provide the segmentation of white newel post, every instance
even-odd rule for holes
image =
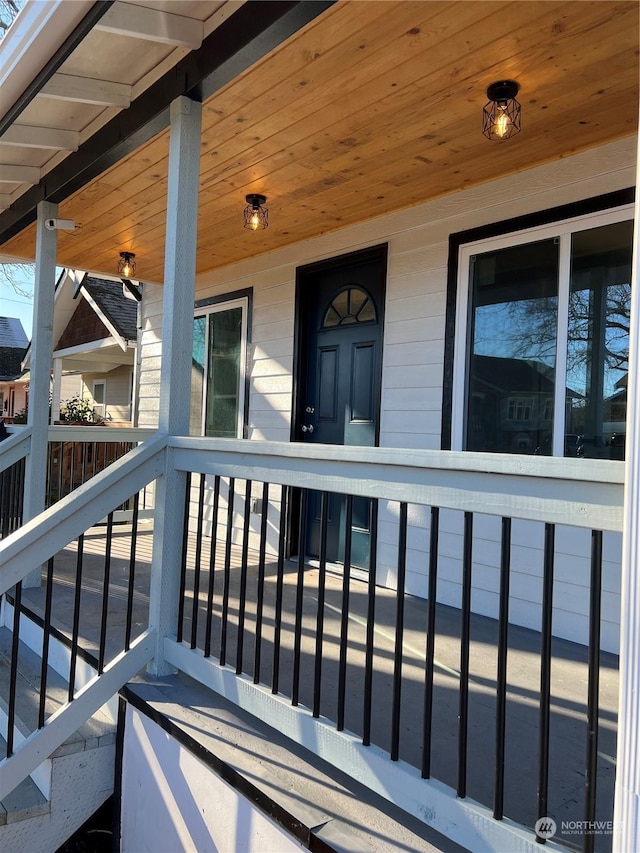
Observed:
[[[621,592],[621,631],[619,675],[620,690],[617,748],[617,764],[614,809],[614,835],[613,850],[617,853],[628,853],[640,850],[640,413],[638,409],[640,402],[640,283],[640,140],[639,140],[636,185],[630,338],[625,477],[625,497]]]
[[[172,103],[169,159],[163,305],[161,383],[159,407],[159,431],[171,435],[188,435],[189,424],[195,282],[201,130],[201,104],[181,96]],[[164,675],[174,669],[164,662],[163,637],[176,635],[186,475],[173,469],[169,450],[165,475],[159,479],[156,490],[150,598],[150,625],[156,628],[156,655],[149,668],[154,675]]]
[[[37,207],[36,246],[32,336],[30,360],[30,379],[28,417],[27,421],[32,430],[30,449],[26,462],[23,522],[32,519],[44,510],[45,504],[49,410],[48,402],[51,388],[50,384],[53,344],[53,318],[56,272],[57,231],[46,228],[45,221],[57,217],[57,205],[47,202],[40,202]],[[42,573],[38,569],[29,574],[24,581],[26,587],[40,586]]]

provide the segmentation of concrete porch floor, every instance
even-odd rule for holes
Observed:
[[[586,648],[557,638],[553,643],[548,812],[557,822],[583,820],[587,681]],[[540,634],[511,625],[509,636],[504,815],[531,828],[536,818],[537,763],[539,727]],[[497,622],[472,615],[471,628],[467,796],[492,807],[494,779]],[[460,643],[460,611],[438,605],[435,657],[432,756],[432,776],[456,789]],[[400,732],[400,758],[419,768],[421,762],[424,691],[426,600],[406,596],[404,620],[402,706]],[[371,742],[389,751],[390,743],[396,597],[393,591],[377,587]],[[617,657],[601,654],[599,759],[597,789],[597,820],[611,820],[615,763],[618,674]],[[367,584],[352,577],[349,587],[349,607],[345,729],[362,734]],[[321,715],[336,720],[340,626],[344,581],[339,573],[327,572],[322,657]],[[98,646],[103,584],[105,527],[95,527],[85,535],[80,633],[83,647],[95,653]],[[128,525],[114,526],[108,609],[107,660],[122,649],[126,611],[130,533]],[[318,602],[318,568],[305,567],[299,699],[304,706],[312,707]],[[292,681],[297,562],[285,562],[279,687],[282,694],[290,696]],[[56,557],[53,599],[54,625],[68,634],[72,627],[76,548],[73,544]],[[135,636],[147,626],[152,531],[151,523],[142,523],[138,536],[133,619]],[[276,562],[266,563],[260,681],[270,685],[272,672],[276,578]],[[242,672],[253,674],[258,553],[249,550]],[[236,668],[237,652],[241,548],[233,547],[230,577],[226,663]],[[213,658],[219,657],[223,580],[224,543],[218,543],[214,588],[214,614],[211,646]],[[209,556],[207,541],[202,551],[196,634],[199,649],[204,643]],[[43,588],[23,590],[24,603],[41,614],[45,592]],[[582,836],[568,828],[554,839],[568,847],[582,847]],[[187,593],[183,640],[191,640],[193,593]],[[193,590],[194,542],[190,545],[187,590]],[[595,850],[611,850],[611,835],[596,836]]]

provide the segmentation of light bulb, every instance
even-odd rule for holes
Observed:
[[[503,111],[495,121],[495,132],[498,137],[503,138],[507,133],[509,128],[510,120],[506,112]]]
[[[125,263],[123,267],[122,272],[125,278],[129,278],[131,275],[132,271],[129,262],[125,262]]]
[[[250,218],[250,225],[252,230],[257,230],[260,226],[260,217],[258,211],[254,211]]]

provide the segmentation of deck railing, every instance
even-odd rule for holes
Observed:
[[[0,801],[41,764],[43,755],[49,755],[109,699],[152,658],[154,645],[152,628],[134,629],[132,621],[138,534],[138,494],[165,471],[166,439],[154,439],[135,449],[84,484],[83,488],[63,498],[37,518],[25,523],[0,543],[0,596],[8,595],[12,609],[10,647],[2,650],[9,662],[8,684],[0,715],[7,752],[0,766]],[[19,677],[21,622],[24,616],[22,580],[39,566],[45,566],[37,614],[29,608],[41,628],[41,677],[37,686],[38,702],[37,715],[32,705],[22,717],[19,710],[21,681]],[[133,503],[133,521],[124,560],[119,559],[128,616],[123,637],[109,636],[109,609],[113,597],[115,553],[113,520],[115,510],[127,500]],[[66,617],[73,612],[70,630],[66,631],[55,624],[52,608],[56,563],[62,551],[69,548],[76,553],[75,573],[72,583],[72,607],[66,606]],[[93,556],[102,562],[100,619],[90,616],[96,609],[86,606],[87,588],[83,577],[88,544],[85,533],[106,517],[106,527]],[[53,678],[49,667],[50,645],[57,639],[69,648],[69,670],[66,676],[67,687],[62,691]],[[93,655],[96,669],[94,676],[80,677],[78,670],[79,655],[85,658],[87,651]],[[25,701],[29,705],[32,690],[30,686]],[[6,604],[2,614],[6,621]],[[15,723],[20,715],[21,727]]]
[[[45,499],[45,508],[49,507],[113,463],[139,444],[153,435],[153,430],[123,427],[77,426],[50,426],[48,432],[47,476]],[[22,458],[3,468],[5,444],[0,444],[0,539],[19,528],[22,523],[25,472],[28,443],[25,438],[29,432],[27,427],[16,431],[10,444],[21,437]],[[148,510],[153,505],[150,493],[142,496],[142,512]],[[126,502],[118,511],[131,511],[131,506]]]
[[[606,757],[615,754],[615,705],[600,706],[600,669],[614,681],[618,659],[601,651],[602,532],[622,529],[622,468],[591,461],[490,457],[486,455],[293,446],[280,447],[172,439],[174,463],[189,479],[177,644],[168,649],[169,661],[284,728],[282,705],[269,709],[268,692],[322,721],[321,730],[305,738],[319,745],[327,741],[326,726],[353,734],[365,748],[383,749],[388,761],[415,768],[422,778],[443,781],[458,797],[485,805],[497,822],[509,818],[532,829],[537,819],[557,813],[566,797],[566,781],[584,780],[579,814],[586,821],[612,819],[613,775]],[[561,556],[554,540],[557,527],[579,529],[590,541],[588,646],[565,642],[554,636],[555,565]],[[539,525],[540,620],[536,631],[510,625],[513,526],[521,518]],[[494,529],[499,558],[496,620],[475,616],[471,606],[488,541]],[[458,541],[460,580],[457,609],[436,604],[442,562],[450,560],[453,529]],[[365,503],[370,535],[368,558],[355,560],[356,519]],[[537,661],[534,678],[513,671],[525,646]],[[556,681],[557,669],[568,665],[577,684],[587,685],[585,696]],[[515,753],[507,738],[507,727],[521,726],[526,734]],[[241,698],[246,682],[261,686],[264,703]],[[393,786],[373,772],[367,780],[388,796]],[[350,756],[319,753],[349,772]],[[327,553],[339,541],[339,560],[332,565]],[[567,762],[566,743],[583,745]],[[586,834],[583,849],[594,850],[594,836]],[[315,530],[309,533],[309,514],[315,515]],[[405,787],[397,799],[411,802]],[[336,510],[335,494],[346,496]]]
[[[21,581],[36,566],[47,565],[39,610],[44,672],[50,638],[56,631],[72,650],[65,706],[47,717],[47,699],[42,699],[37,731],[5,761],[0,797],[92,709],[98,707],[153,655],[155,627],[133,631],[139,531],[135,495],[169,467],[186,479],[182,566],[177,621],[161,643],[165,660],[246,708],[423,820],[429,797],[445,816],[451,803],[471,803],[474,821],[487,838],[499,826],[496,845],[534,845],[533,823],[559,809],[567,772],[574,787],[579,773],[584,780],[581,810],[585,820],[610,819],[613,775],[601,757],[615,754],[615,707],[601,701],[601,678],[615,679],[616,658],[601,651],[602,533],[622,530],[622,466],[593,460],[567,460],[203,439],[158,437],[137,448],[0,543],[0,593],[11,592],[15,604],[13,636],[18,637],[23,608]],[[578,530],[590,540],[588,645],[560,641],[554,622],[554,601],[558,594],[556,533],[567,528]],[[535,631],[512,625],[513,527],[522,521],[539,527],[540,619]],[[104,517],[108,523],[101,530],[100,618],[91,626],[97,673],[88,685],[78,686],[74,664],[84,642],[87,530]],[[53,624],[50,598],[58,552],[75,542],[76,567],[71,576],[72,622],[66,634]],[[477,616],[473,603],[488,541],[498,547],[496,620]],[[113,574],[114,510],[131,497],[136,520],[124,545],[118,582]],[[122,636],[110,643],[109,611],[115,588],[127,611]],[[458,600],[450,607],[438,603],[436,594],[451,572],[452,560],[459,567]],[[582,699],[566,686],[574,682],[587,685]],[[18,667],[17,638],[11,653],[12,680]],[[517,751],[510,747],[509,728],[519,729]],[[594,835],[584,835],[584,850],[594,850]],[[522,672],[522,657],[537,665]],[[167,512],[180,511],[170,500]]]

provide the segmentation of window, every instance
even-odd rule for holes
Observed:
[[[104,419],[106,414],[106,383],[103,379],[99,381],[94,381],[92,394],[93,400],[93,410],[95,415],[100,419]]]
[[[621,208],[460,247],[452,401],[452,448],[482,451],[545,454],[623,459],[625,437],[631,276],[632,214],[630,208]]]
[[[243,298],[197,308],[194,319],[190,429],[190,434],[214,437],[226,437],[237,438],[243,435],[247,325],[247,299]]]

